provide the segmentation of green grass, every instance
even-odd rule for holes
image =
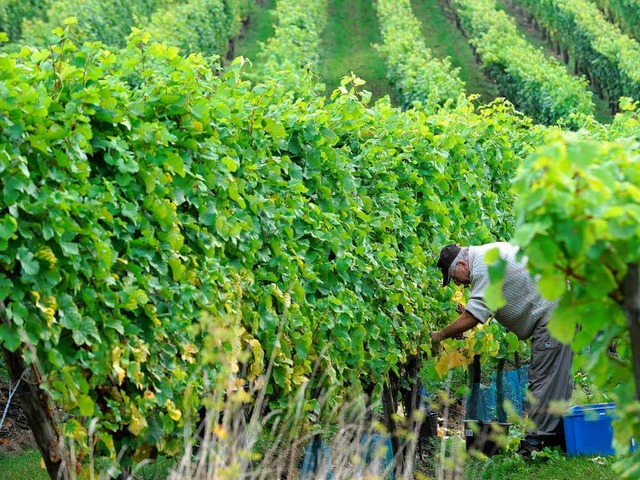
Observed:
[[[235,45],[234,56],[244,56],[254,63],[257,59],[257,54],[262,50],[261,42],[264,42],[274,34],[274,28],[271,14],[276,4],[276,0],[262,0],[257,1],[250,15],[250,21],[246,27],[244,35],[235,41]]]
[[[515,479],[538,480],[572,480],[585,479],[614,480],[619,477],[612,470],[613,457],[568,457],[556,451],[548,453],[544,453],[532,461],[528,462],[514,456],[497,456],[490,459],[481,459],[469,457],[463,462],[454,462],[447,467],[447,474],[454,474],[454,478],[462,480],[510,480]],[[0,454],[0,479],[5,480],[48,480],[48,475],[40,465],[40,453],[36,450],[27,450],[19,454]],[[165,480],[174,461],[160,457],[156,463],[146,465],[135,472],[135,480]],[[437,474],[437,468],[430,462],[431,466],[424,466],[417,471],[432,477]],[[435,454],[439,455],[439,445],[436,445]],[[448,450],[448,456],[452,453]]]
[[[324,36],[323,52],[321,56],[320,75],[327,88],[328,94],[339,86],[341,78],[353,72],[367,82],[363,88],[371,92],[374,100],[389,94],[393,103],[397,105],[392,88],[385,76],[387,69],[383,56],[371,45],[382,42],[377,19],[372,2],[364,0],[329,0],[329,14]]]
[[[174,467],[175,461],[171,459],[163,457],[160,457],[154,462],[143,466],[135,472],[137,480],[165,480],[168,476],[173,465]]]
[[[45,469],[41,467],[40,461],[41,457],[39,451],[35,450],[27,450],[19,454],[10,454],[0,453],[0,477],[3,480],[48,480],[49,477]]]
[[[538,480],[572,480],[585,479],[614,480],[619,477],[612,469],[613,457],[568,457],[554,452],[544,459],[538,458],[528,463],[523,460],[512,457],[495,457],[490,460],[469,459],[465,464],[462,477],[466,480],[510,480],[515,479]]]
[[[40,451],[33,449],[14,454],[0,453],[0,480],[49,480],[47,472],[41,465],[41,460]],[[165,480],[168,476],[174,461],[160,456],[157,461],[144,465],[135,471],[135,480]]]
[[[533,460],[527,461],[512,453],[497,455],[490,459],[485,456],[480,457],[465,453],[465,442],[459,436],[448,437],[445,447],[445,460],[440,464],[440,457],[442,444],[440,439],[432,439],[433,455],[422,456],[422,460],[418,462],[417,469],[419,479],[430,478],[438,478],[441,472],[445,478],[451,478],[462,480],[578,480],[584,479],[613,480],[618,478],[612,467],[615,460],[613,456],[603,457],[569,457],[558,449],[551,451],[547,449],[536,456]],[[511,447],[515,447],[518,442],[515,437],[511,439]]]
[[[442,0],[412,0],[412,7],[415,17],[422,22],[422,30],[426,45],[435,57],[442,58],[449,56],[454,67],[460,68],[460,78],[465,82],[467,94],[479,94],[482,102],[487,103],[499,96],[498,86],[490,79],[485,76],[476,60],[468,41],[456,26],[453,13],[444,6]]]

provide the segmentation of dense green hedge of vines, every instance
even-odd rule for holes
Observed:
[[[89,41],[100,41],[114,48],[124,47],[132,28],[144,28],[157,41],[178,47],[183,55],[196,52],[200,52],[206,55],[226,55],[228,47],[228,41],[239,34],[242,21],[247,18],[253,3],[249,0],[195,0],[191,1],[145,0],[88,0],[81,2],[66,0],[57,0],[44,4],[44,15],[35,15],[33,11],[25,20],[20,36],[12,34],[19,24],[18,19],[9,23],[10,27],[9,38],[16,43],[44,46],[57,37],[51,32],[71,16],[78,22],[74,30],[78,43]]]
[[[328,12],[328,0],[280,0],[277,4],[273,14],[274,18],[275,32],[262,47],[256,59],[248,59],[254,63],[250,75],[256,81],[266,81],[276,79],[280,82],[283,91],[287,91],[296,96],[305,95],[310,91],[317,82],[305,74],[305,69],[316,73],[322,46],[322,34],[326,24]],[[315,90],[320,91],[322,87],[318,85]]]
[[[551,298],[560,298],[559,306],[549,323],[550,332],[564,343],[570,344],[576,353],[574,368],[588,372],[594,385],[609,392],[616,403],[618,417],[614,423],[616,451],[621,454],[628,454],[630,438],[640,436],[640,422],[638,418],[637,383],[638,347],[631,339],[638,333],[630,318],[639,314],[637,308],[638,284],[626,276],[629,269],[640,262],[640,175],[637,143],[630,139],[615,139],[622,132],[638,129],[637,111],[629,111],[618,117],[616,126],[609,137],[599,134],[599,141],[573,134],[557,133],[548,139],[549,144],[525,161],[515,183],[518,199],[514,210],[519,220],[514,239],[528,253],[530,270],[541,275],[540,285],[542,293]],[[616,468],[623,478],[640,478],[640,464],[635,454],[617,459]]]
[[[566,51],[574,58],[577,70],[588,74],[592,82],[609,100],[613,111],[617,110],[619,98],[623,96],[632,98],[636,100],[640,99],[640,44],[620,31],[616,26],[606,20],[594,3],[584,0],[544,0],[540,1],[518,0],[536,19],[547,32],[551,38],[559,42]]]
[[[487,73],[496,80],[506,97],[535,121],[547,125],[551,125],[561,121],[574,127],[576,126],[571,119],[572,114],[578,113],[589,114],[594,112],[594,106],[585,79],[572,76],[566,70],[556,59],[547,57],[543,52],[533,47],[518,31],[513,19],[497,8],[494,1],[476,0],[453,0],[452,3],[463,28],[480,57]]]
[[[45,18],[48,5],[50,2],[47,0],[0,0],[0,32],[6,32],[10,42],[14,42],[18,41],[22,34],[22,24],[24,19],[32,21]]]
[[[134,34],[128,47],[116,56],[96,43],[74,46],[62,31],[57,44],[49,50],[25,49],[18,55],[1,54],[0,174],[3,186],[0,201],[0,294],[8,323],[0,326],[0,344],[9,350],[23,349],[29,362],[38,361],[44,389],[72,415],[62,429],[86,448],[88,420],[98,418],[99,453],[113,459],[123,446],[142,456],[151,446],[175,454],[182,424],[200,405],[205,389],[202,367],[212,375],[220,367],[202,347],[208,323],[243,329],[242,341],[255,347],[247,382],[264,373],[262,358],[273,359],[273,375],[267,379],[267,409],[286,407],[301,386],[334,392],[327,402],[330,406],[359,390],[360,383],[375,384],[408,355],[428,347],[428,332],[435,322],[452,314],[432,258],[443,243],[454,240],[477,242],[508,237],[512,231],[510,178],[541,132],[500,102],[478,109],[468,102],[434,117],[418,111],[402,112],[383,101],[373,106],[357,93],[358,79],[346,79],[330,104],[311,87],[295,99],[276,79],[255,86],[243,79],[241,59],[220,79],[200,56],[181,57],[174,48],[147,43],[147,34]],[[302,409],[311,421],[321,413],[316,396],[308,396]],[[304,85],[315,85],[308,73]]]
[[[147,23],[154,11],[169,4],[168,0],[86,0],[81,2],[66,0],[51,0],[47,3],[45,18],[31,17],[25,19],[20,42],[42,46],[47,45],[50,39],[55,37],[52,33],[53,29],[61,25],[67,17],[76,17],[79,25],[73,30],[78,36],[80,42],[89,41],[100,41],[114,47],[123,47],[126,43],[126,38],[131,31],[131,27]]]
[[[596,0],[596,3],[604,13],[618,25],[619,25],[624,32],[635,39],[640,39],[640,2],[637,0]]]
[[[251,0],[192,0],[188,2],[171,4],[164,9],[160,9],[153,14],[148,24],[141,26],[151,34],[154,40],[178,47],[182,55],[199,52],[205,55],[219,55],[224,56],[227,52],[229,40],[236,37],[239,33],[242,20],[246,19],[252,4]]]
[[[459,69],[453,68],[449,59],[434,58],[431,52],[426,46],[419,23],[413,14],[411,8],[411,2],[407,0],[397,1],[380,0],[375,5],[384,44],[377,46],[385,56],[388,69],[387,77],[398,92],[401,99],[403,108],[411,108],[416,101],[422,102],[422,107],[431,113],[444,104],[457,100],[458,96],[464,93],[464,83],[459,77]]]

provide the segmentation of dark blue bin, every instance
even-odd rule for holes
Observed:
[[[615,416],[615,403],[602,403],[598,404],[575,406],[565,411],[563,415],[567,452],[569,456],[584,455],[611,455],[615,453],[612,445],[613,441],[613,433],[612,420]]]

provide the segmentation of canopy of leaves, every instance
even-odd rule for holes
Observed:
[[[0,175],[3,181],[0,208],[0,295],[8,322],[0,327],[0,344],[10,350],[27,347],[24,354],[42,370],[43,388],[72,415],[63,430],[82,444],[87,441],[87,419],[97,417],[101,450],[113,457],[124,446],[141,453],[151,445],[169,454],[177,449],[178,427],[199,406],[206,389],[201,365],[214,377],[221,367],[217,354],[244,348],[232,336],[203,345],[210,322],[232,331],[252,352],[247,382],[262,374],[262,355],[274,361],[267,389],[270,408],[285,407],[299,387],[332,387],[337,401],[365,381],[375,383],[408,354],[427,347],[428,332],[438,320],[451,315],[433,258],[443,243],[463,238],[478,242],[507,237],[512,232],[510,177],[540,135],[508,105],[500,102],[477,110],[467,101],[452,111],[429,117],[420,111],[402,112],[383,101],[372,107],[355,89],[358,79],[346,79],[330,104],[311,87],[297,100],[277,81],[254,85],[242,79],[242,59],[221,79],[198,54],[183,59],[174,48],[146,43],[149,35],[136,33],[117,58],[100,44],[74,45],[61,29],[58,43],[48,50],[25,48],[17,55],[1,55]],[[311,420],[320,414],[316,398],[307,398],[304,410]]]
[[[576,367],[590,372],[597,386],[613,385],[625,419],[617,423],[616,434],[621,446],[627,449],[632,430],[638,436],[640,430],[635,403],[636,384],[633,380],[633,361],[627,324],[622,306],[624,294],[623,285],[629,264],[637,264],[640,258],[640,174],[637,144],[630,141],[598,142],[576,135],[556,133],[549,140],[549,144],[527,159],[515,183],[518,199],[516,203],[518,226],[513,239],[526,250],[531,270],[541,275],[540,291],[549,298],[561,297],[560,303],[549,324],[550,332],[563,342],[571,344],[575,352],[589,352],[576,358]],[[636,115],[621,115],[613,129],[614,135],[633,130],[638,121]]]

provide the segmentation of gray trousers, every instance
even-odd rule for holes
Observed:
[[[535,430],[527,430],[527,434],[542,441],[554,438],[562,418],[560,415],[549,413],[548,408],[551,401],[566,401],[570,399],[573,387],[573,382],[571,376],[571,365],[573,353],[570,346],[562,344],[550,336],[547,327],[547,322],[544,318],[534,329],[531,339],[531,359],[529,367],[529,392],[531,393],[530,406],[528,411],[529,417],[535,424]]]

